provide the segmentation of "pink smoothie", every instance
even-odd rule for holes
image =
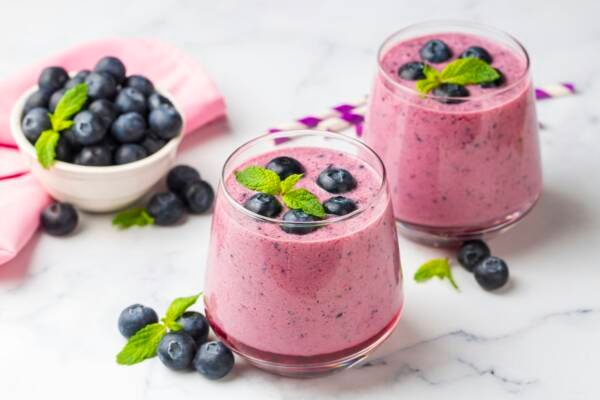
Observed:
[[[238,351],[256,358],[285,363],[300,363],[325,361],[351,354],[382,337],[394,326],[402,307],[402,280],[396,231],[390,200],[385,185],[381,191],[382,178],[371,166],[352,155],[333,150],[311,147],[298,147],[272,151],[244,162],[236,170],[252,165],[264,166],[273,158],[284,155],[296,158],[307,172],[297,185],[311,191],[323,201],[332,196],[316,184],[316,177],[329,165],[345,168],[356,178],[356,189],[342,195],[355,200],[361,212],[349,218],[324,226],[309,234],[297,235],[284,232],[278,224],[256,220],[233,206],[223,193],[224,188],[239,205],[255,193],[239,185],[232,173],[220,188],[213,217],[212,236],[205,286],[205,297],[207,313],[216,332]]]
[[[404,223],[421,227],[452,231],[475,232],[501,225],[520,216],[532,207],[540,193],[542,185],[536,115],[532,87],[528,73],[526,56],[516,50],[482,37],[461,33],[446,33],[407,39],[387,48],[381,55],[379,72],[376,78],[371,98],[364,140],[382,157],[387,168],[395,217]],[[450,47],[453,53],[452,61],[469,46],[481,46],[491,54],[493,67],[501,71],[507,81],[498,88],[482,88],[478,85],[467,85],[471,97],[459,104],[444,104],[430,97],[419,96],[414,90],[416,82],[401,79],[397,72],[399,67],[410,61],[420,61],[419,48],[430,39],[440,39]],[[448,63],[430,65],[440,70]]]

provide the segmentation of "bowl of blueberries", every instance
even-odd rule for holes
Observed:
[[[156,86],[144,75],[127,75],[125,65],[117,57],[107,56],[98,61],[93,69],[69,73],[61,66],[49,66],[42,70],[37,85],[24,93],[14,106],[11,117],[11,127],[14,139],[36,178],[55,199],[73,204],[84,211],[107,212],[124,208],[146,194],[166,173],[175,161],[177,148],[180,143],[184,126],[183,117],[171,95]]]

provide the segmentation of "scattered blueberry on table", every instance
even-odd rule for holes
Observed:
[[[125,338],[129,338],[147,325],[158,322],[158,315],[152,308],[144,306],[140,304],[133,304],[122,311],[118,320],[118,328],[120,332]]]
[[[41,213],[40,220],[41,225],[44,230],[51,235],[56,236],[64,236],[69,234],[74,231],[77,226],[79,218],[76,210],[71,204],[55,202],[46,207]]]
[[[491,255],[491,251],[487,244],[481,240],[470,240],[463,243],[460,248],[457,257],[459,263],[467,270],[473,273],[476,280],[483,289],[490,291],[498,289],[504,286],[507,282],[509,278],[509,271],[508,266],[505,261],[500,258]]]

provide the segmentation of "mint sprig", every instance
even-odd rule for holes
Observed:
[[[477,84],[494,81],[500,77],[498,71],[484,61],[476,58],[462,58],[455,60],[448,64],[441,72],[430,66],[425,64],[423,71],[425,78],[416,82],[416,89],[423,94],[427,94],[437,87],[443,84],[458,84],[462,85]]]
[[[273,171],[266,168],[255,166],[250,166],[241,171],[234,172],[237,180],[237,181],[249,189],[263,193],[274,195],[279,194],[281,190],[281,181],[279,176]]]
[[[325,217],[326,213],[322,205],[316,196],[304,188],[298,188],[300,189],[295,189],[288,192],[283,195],[283,200],[288,207],[292,209],[299,209],[308,214],[321,218]]]
[[[425,282],[435,277],[441,280],[447,279],[453,287],[457,290],[459,290],[458,286],[454,280],[451,270],[449,261],[446,257],[442,259],[433,259],[428,261],[421,265],[414,275],[414,280],[419,283]]]
[[[134,226],[144,227],[145,226],[154,224],[154,218],[149,214],[145,208],[137,207],[124,210],[118,213],[113,217],[112,224],[119,229],[127,229]]]

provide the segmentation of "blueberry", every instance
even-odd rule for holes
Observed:
[[[106,126],[101,118],[91,111],[84,110],[75,115],[73,127],[73,136],[79,144],[86,146],[98,143],[104,138],[107,130]]]
[[[118,94],[115,100],[115,106],[119,113],[136,112],[140,114],[145,115],[147,110],[146,109],[146,101],[145,97],[143,93],[132,87],[124,87]]]
[[[488,82],[483,82],[485,83],[480,84],[480,87],[485,89],[490,88],[496,88],[502,86],[506,81],[506,79],[504,75],[500,70],[496,69],[496,70],[500,76],[496,79],[492,81]]]
[[[29,96],[25,102],[23,111],[25,114],[29,111],[34,108],[48,108],[49,101],[52,94],[52,91],[45,89],[39,89],[34,92]]]
[[[356,210],[357,206],[355,202],[348,198],[341,196],[336,196],[326,200],[323,204],[326,213],[340,216],[348,214]]]
[[[78,223],[78,215],[74,207],[68,203],[55,202],[46,207],[41,213],[40,220],[41,225],[48,234],[55,236],[64,236],[74,231]]]
[[[426,78],[424,72],[424,63],[420,62],[410,62],[401,66],[398,70],[398,74],[402,79],[409,80],[420,80]]]
[[[271,170],[279,175],[282,180],[293,174],[300,174],[304,173],[304,168],[298,161],[291,157],[281,156],[273,159],[267,164],[266,168]]]
[[[327,191],[334,194],[347,192],[353,190],[356,186],[356,180],[347,170],[330,166],[328,168],[321,172],[317,180],[317,184],[322,188]]]
[[[143,138],[147,128],[146,121],[142,115],[134,112],[130,112],[125,114],[120,115],[113,124],[111,132],[114,138],[123,143],[137,142]]]
[[[282,208],[280,203],[277,198],[271,195],[262,193],[257,193],[252,196],[245,201],[244,206],[247,209],[257,214],[267,217],[276,217],[281,212]]]
[[[310,233],[318,229],[318,226],[311,224],[290,224],[285,222],[308,222],[317,221],[317,218],[304,212],[300,210],[289,210],[284,214],[282,218],[284,222],[281,225],[281,229],[286,233],[302,235]]]
[[[493,63],[492,62],[492,58],[488,51],[483,48],[479,46],[472,46],[467,48],[464,52],[460,54],[459,58],[476,58],[481,60],[489,64]]]
[[[148,119],[151,130],[156,133],[156,135],[163,139],[168,140],[174,138],[180,133],[183,123],[181,115],[171,106],[164,105],[152,110],[149,115]]]
[[[425,43],[421,48],[419,52],[422,59],[434,63],[441,63],[448,60],[452,57],[452,53],[449,47],[442,41],[437,39],[433,39]]]
[[[164,226],[173,225],[180,221],[184,217],[185,207],[182,201],[172,192],[156,193],[150,200],[147,206],[147,211],[154,219],[154,224]]]
[[[235,361],[233,354],[230,349],[225,346],[222,342],[212,341],[201,345],[194,358],[193,363],[194,367],[199,373],[208,378],[214,380],[219,379],[227,375],[232,370]]]
[[[157,137],[153,132],[147,132],[145,137],[141,144],[146,150],[150,154],[154,154],[163,147],[166,143],[166,141]]]
[[[49,100],[49,104],[48,107],[50,112],[54,113],[58,104],[60,100],[64,95],[67,89],[63,88],[56,91],[52,94]]]
[[[75,137],[73,127],[71,127],[61,132],[61,138],[64,138],[68,143],[70,147],[73,151],[78,151],[80,150],[82,146],[77,140]]]
[[[126,81],[125,86],[134,88],[141,92],[145,97],[149,96],[154,93],[154,86],[152,82],[144,76],[138,75],[133,75],[128,77]]]
[[[177,165],[170,170],[167,175],[166,181],[168,189],[171,191],[178,194],[182,194],[186,186],[190,183],[198,181],[201,179],[200,175],[196,169],[188,165]]]
[[[144,306],[140,304],[134,304],[124,309],[120,314],[118,321],[118,328],[121,334],[126,338],[133,336],[134,334],[147,325],[158,322],[158,315],[152,308]]]
[[[212,205],[214,198],[214,191],[211,185],[205,181],[196,181],[188,184],[183,191],[182,196],[183,199],[188,211],[194,214],[202,214],[209,210]]]
[[[59,140],[55,149],[55,157],[57,161],[71,162],[73,159],[73,152],[68,139],[61,133]]]
[[[90,73],[90,71],[88,70],[82,70],[78,72],[73,76],[73,77],[68,80],[64,87],[67,90],[77,85],[85,82],[85,80]]]
[[[176,322],[182,326],[182,331],[188,334],[193,338],[197,345],[200,345],[207,341],[208,336],[209,332],[209,324],[207,320],[204,315],[198,312],[190,311],[185,311],[182,315]]]
[[[466,269],[471,272],[472,272],[476,265],[491,255],[490,250],[486,243],[480,240],[471,240],[463,243],[459,250],[457,258],[459,263]]]
[[[121,144],[122,143],[117,142],[112,135],[106,135],[103,139],[99,144],[100,145],[106,147],[110,153],[110,154],[114,154],[114,153]]]
[[[462,85],[456,84],[451,84],[445,83],[438,86],[431,91],[432,95],[436,96],[436,100],[442,103],[447,104],[457,104],[465,101],[458,98],[462,97],[468,97],[470,94],[468,90]]]
[[[51,125],[50,120],[47,109],[38,107],[32,109],[27,113],[23,119],[21,126],[24,134],[27,139],[32,143],[36,142],[42,132],[46,130],[51,129]]]
[[[52,92],[62,88],[68,80],[69,76],[65,69],[61,67],[56,66],[52,66],[44,69],[41,73],[38,80],[38,84],[40,88],[48,90]]]
[[[185,332],[179,331],[166,334],[161,340],[158,347],[157,352],[158,357],[165,366],[173,370],[184,370],[190,368],[196,352],[196,344],[193,338]]]
[[[151,110],[157,109],[163,105],[173,106],[170,100],[163,96],[158,93],[155,92],[148,97],[148,108]]]
[[[89,105],[88,110],[95,114],[101,118],[106,127],[109,127],[114,121],[118,114],[114,104],[110,101],[106,99],[99,99],[94,101]]]
[[[507,264],[501,259],[497,257],[491,256],[486,258],[476,266],[473,272],[476,279],[480,286],[486,290],[495,290],[505,285],[509,277],[509,272]]]
[[[79,153],[75,156],[74,161],[75,164],[89,166],[107,166],[112,164],[112,156],[109,148],[103,145],[94,145],[96,146],[83,147]]]
[[[145,148],[138,144],[123,144],[116,149],[114,156],[115,160],[115,164],[119,165],[134,162],[142,159],[148,156],[148,154]]]
[[[115,95],[117,91],[117,84],[113,77],[110,75],[96,72],[92,72],[86,77],[85,82],[87,85],[87,94],[89,98],[93,100],[97,99],[104,98],[112,99]]]
[[[114,78],[117,83],[120,83],[124,81],[126,73],[125,67],[121,60],[115,57],[111,56],[107,56],[99,60],[94,69],[95,72],[101,72],[106,73],[110,75]]]

